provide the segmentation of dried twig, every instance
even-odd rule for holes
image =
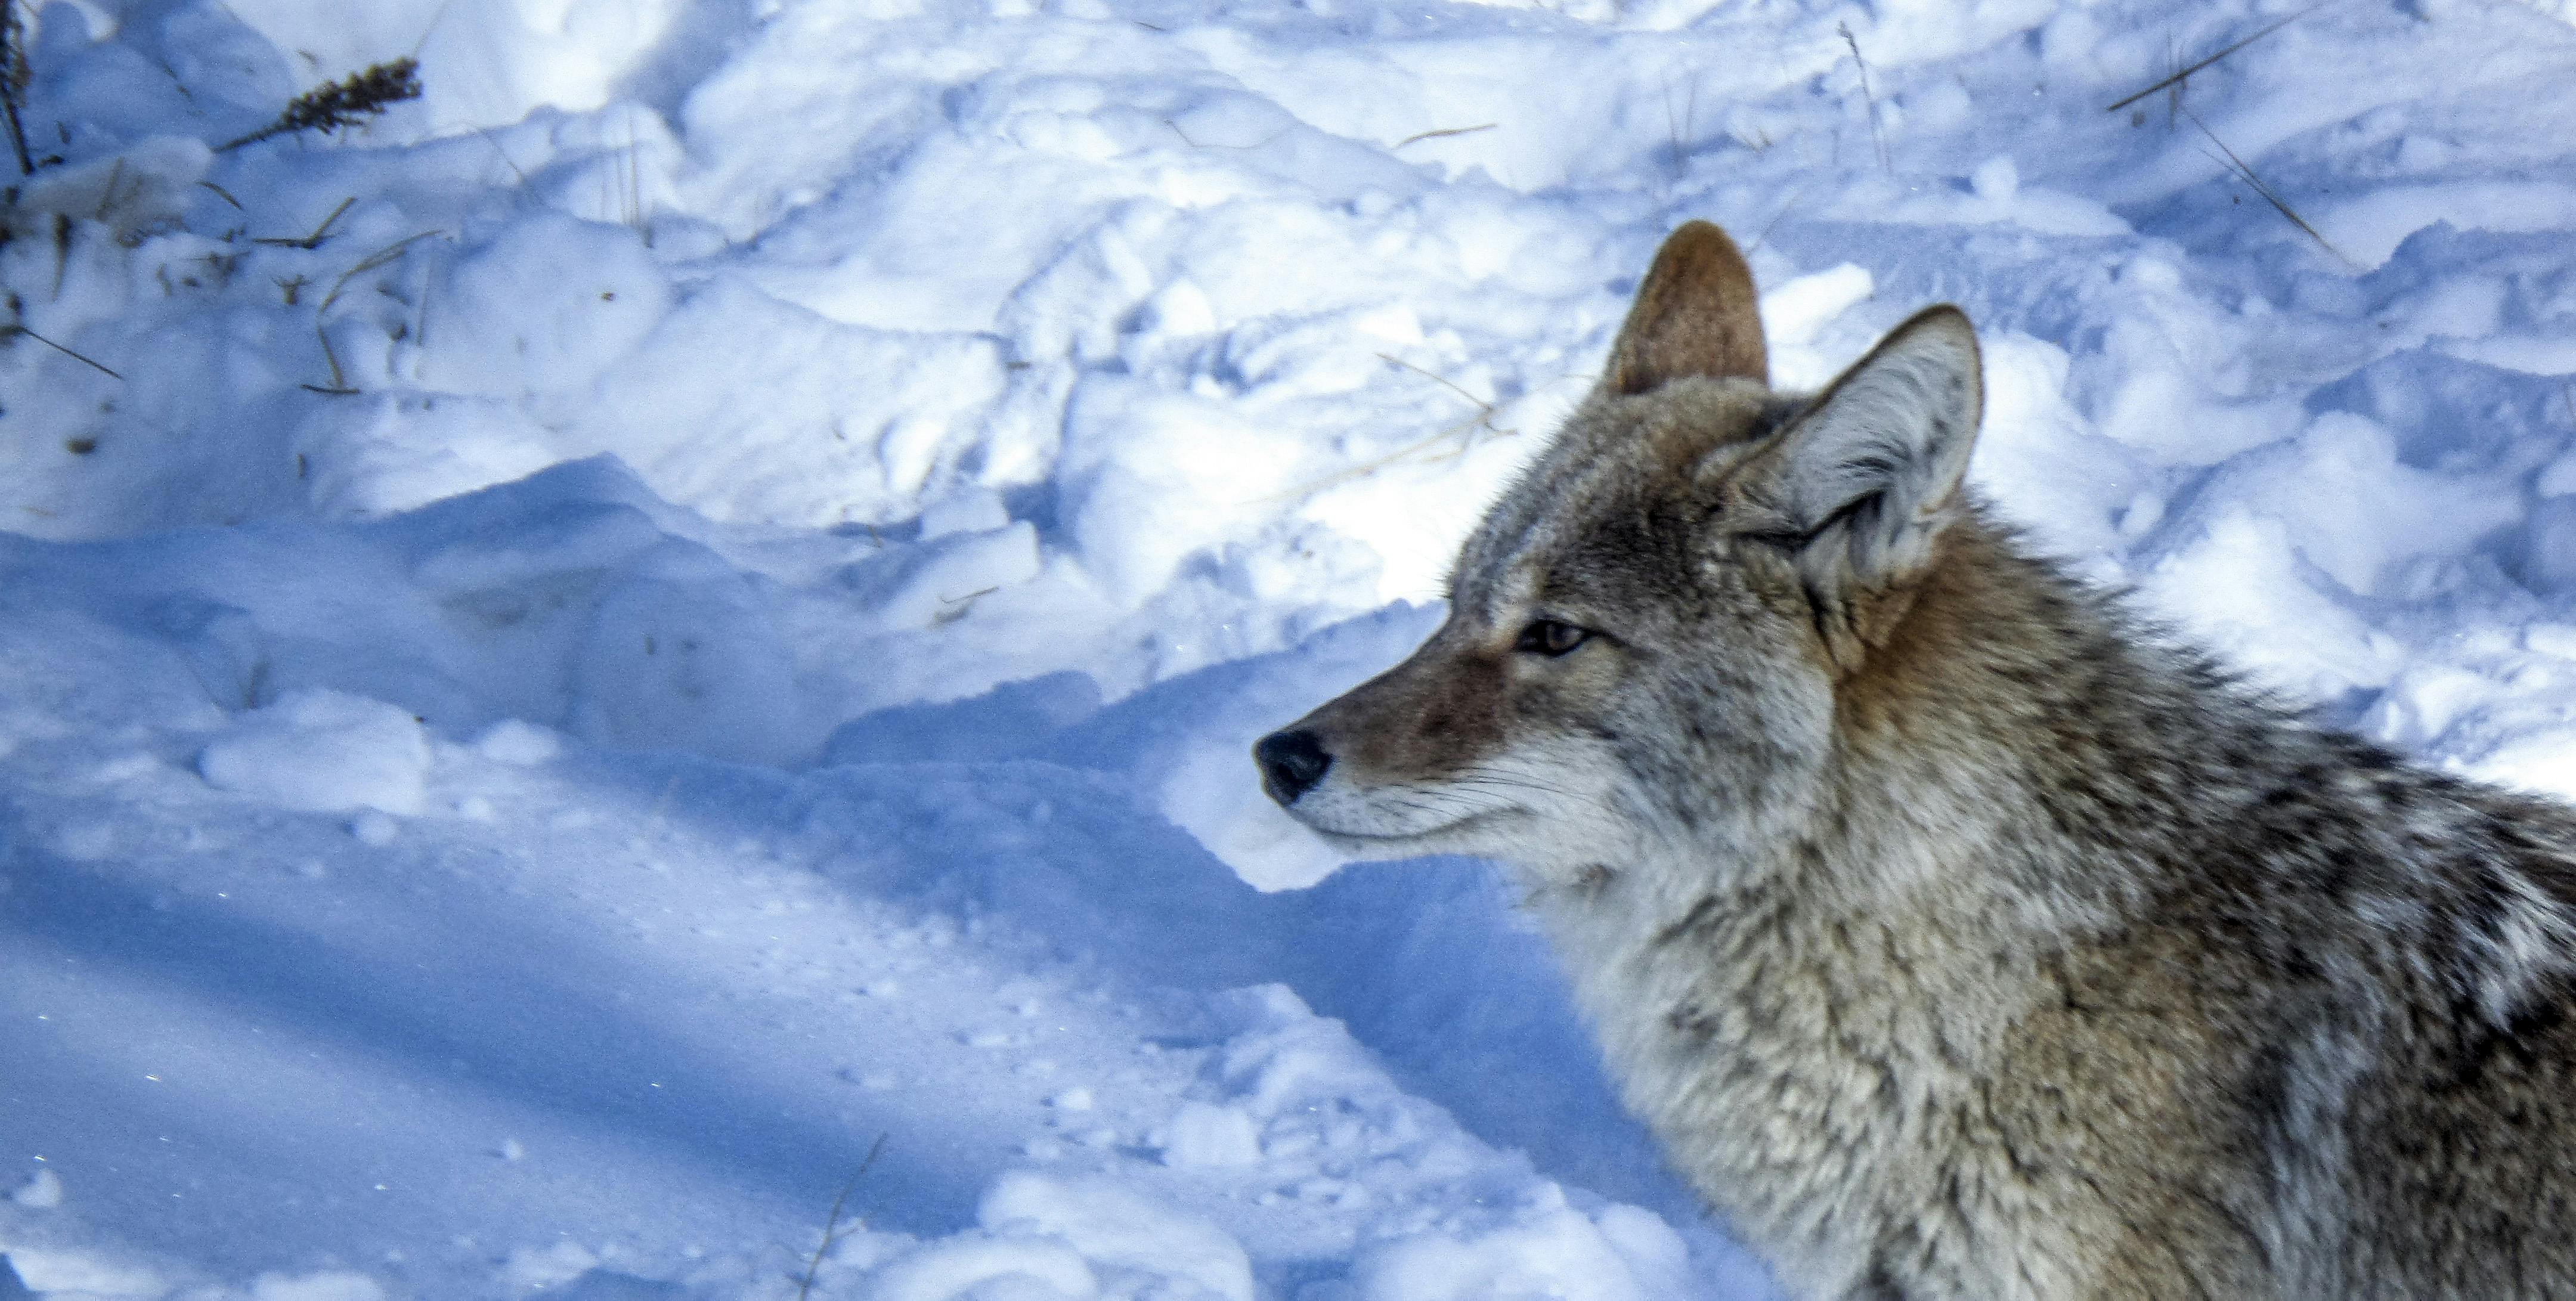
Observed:
[[[126,160],[119,156],[114,161],[102,192],[93,212],[93,220],[104,222],[114,205],[124,179]],[[138,192],[142,183],[138,180]]]
[[[1480,414],[1457,422],[1424,438],[1411,442],[1382,455],[1346,468],[1290,490],[1255,500],[1274,501],[1302,499],[1362,478],[1462,435],[1471,435],[1475,428],[1486,425],[1486,415]]]
[[[313,129],[327,132],[359,124],[381,113],[391,104],[420,97],[422,90],[415,60],[406,56],[368,67],[338,82],[327,82],[293,99],[277,119],[256,131],[220,145],[216,152],[229,151],[279,135]]]
[[[1376,356],[1388,363],[1430,379],[1449,389],[1479,408],[1483,417],[1489,417],[1498,409],[1493,402],[1479,397],[1455,382],[1437,373],[1384,352],[1377,352]]]
[[[2190,76],[2329,4],[2336,0],[2318,0],[2313,4],[2280,19],[2133,94],[2107,106],[2105,112],[2115,112],[2170,86],[2180,86]]]
[[[360,391],[348,384],[325,331],[328,310],[334,305],[349,281],[366,272],[377,269],[394,261],[415,242],[442,233],[432,230],[415,234],[377,251],[339,276],[316,308],[316,334],[331,372],[331,381],[328,386],[302,385],[309,391],[334,396],[355,394]]]
[[[27,37],[16,0],[0,0],[0,114],[4,114],[16,159],[22,175],[32,175],[35,168],[26,139],[21,116],[21,102],[31,77],[31,70],[25,53]]]
[[[653,234],[647,215],[641,179],[642,174],[641,143],[632,106],[620,114],[626,137],[624,146],[611,155],[608,182],[614,188],[618,222],[636,231],[647,248],[653,245]]]
[[[1855,36],[1846,23],[1838,23],[1837,30],[1849,47],[1859,71],[1860,85],[1863,91],[1875,151],[1884,171],[1892,174],[1892,160],[1882,132],[1879,114],[1869,80],[1868,68],[1859,48]]]
[[[1166,118],[1161,122],[1186,144],[1193,148],[1247,151],[1263,148],[1285,136],[1291,128],[1284,127],[1270,135],[1259,140],[1243,144],[1228,144],[1216,142],[1202,143],[1192,138],[1176,119]]]
[[[1381,351],[1375,355],[1389,364],[1433,380],[1477,407],[1476,413],[1428,435],[1373,458],[1271,496],[1257,499],[1267,501],[1302,499],[1363,477],[1454,439],[1460,441],[1455,453],[1462,453],[1474,444],[1474,431],[1480,427],[1500,437],[1516,434],[1518,430],[1497,428],[1492,422],[1500,407],[1443,376]]]
[[[479,126],[474,128],[488,143],[515,175],[522,186],[528,185],[528,176],[515,162],[490,130]]]
[[[1425,140],[1471,134],[1496,129],[1499,123],[1488,123],[1473,126],[1437,129],[1421,132],[1397,142],[1392,148],[1399,148]]]
[[[831,1208],[822,1237],[798,1284],[797,1301],[807,1301],[818,1274],[821,1261],[831,1248],[850,1232],[855,1232],[858,1225],[847,1231],[840,1230],[839,1225],[846,1202],[880,1154],[887,1137],[882,1132],[871,1146],[857,1170],[836,1196]]]
[[[2357,263],[2334,246],[2311,224],[2280,197],[2193,112],[2186,106],[2182,111],[2224,155],[2224,165],[2291,222],[2339,260],[2356,269],[2361,269]]]
[[[38,342],[120,381],[125,378],[120,373],[91,358],[49,338],[21,324],[13,323],[0,326],[0,339],[22,334]]]
[[[1696,104],[1699,81],[1695,75],[1691,82],[1686,104],[1681,114],[1675,115],[1668,77],[1662,83],[1662,98],[1666,116],[1674,179],[1678,181],[1686,171],[1687,153],[1686,137],[1695,136]]]
[[[1770,220],[1760,227],[1750,242],[1745,245],[1743,250],[1746,255],[1761,247],[1773,229],[1792,211],[1803,194],[1805,185],[1792,188]]]
[[[266,246],[295,248],[309,250],[316,249],[328,236],[330,229],[343,214],[354,204],[354,196],[347,197],[325,217],[309,235],[301,237],[255,237],[252,242]]]

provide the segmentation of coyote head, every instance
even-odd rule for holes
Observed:
[[[1963,313],[1943,305],[1915,314],[1817,395],[1772,392],[1750,269],[1718,227],[1693,221],[1669,237],[1643,280],[1599,384],[1465,543],[1450,575],[1447,622],[1406,661],[1256,744],[1266,791],[1296,817],[1351,850],[1380,858],[1449,851],[1492,856],[1570,882],[1637,855],[1685,845],[1723,856],[1776,838],[1812,810],[1835,750],[1839,708],[1886,644],[1954,521],[1969,511],[1960,488],[1983,400],[1976,339]]]

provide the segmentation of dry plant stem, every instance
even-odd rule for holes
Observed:
[[[52,241],[56,257],[56,268],[52,288],[52,297],[58,299],[62,296],[68,269],[68,261],[73,244],[74,222],[69,213],[55,212],[53,222]]]
[[[327,313],[337,300],[348,282],[357,276],[388,264],[397,258],[412,244],[442,232],[431,230],[417,233],[377,251],[348,270],[335,280],[316,310],[316,335],[332,375],[329,386],[302,385],[309,391],[333,396],[354,394],[360,391],[348,384],[326,333]]]
[[[1421,132],[1397,142],[1393,147],[1399,148],[1418,142],[1433,139],[1471,134],[1496,129],[1498,123],[1487,123],[1465,127],[1437,129]]]
[[[514,161],[490,130],[479,126],[474,128],[493,149],[514,174],[523,187],[528,183],[528,176]]]
[[[1770,220],[1763,225],[1743,250],[1748,253],[1761,247],[1768,235],[1795,207],[1806,186],[1793,187]]]
[[[881,1133],[872,1144],[857,1170],[836,1196],[829,1213],[823,1235],[798,1284],[797,1300],[807,1301],[818,1274],[821,1261],[831,1248],[846,1234],[838,1228],[847,1200],[879,1156],[886,1141],[886,1135]]]
[[[2166,91],[2167,127],[2170,132],[2176,124],[2182,111],[2184,96],[2188,86],[2186,73],[2179,77],[2172,78]],[[2169,36],[2167,44],[2166,61],[2167,66],[2177,65],[2180,61],[2178,46]]]
[[[1865,59],[1862,55],[1855,36],[1846,23],[1838,23],[1838,31],[1850,49],[1858,69],[1875,151],[1884,171],[1892,175],[1892,159],[1884,138]]]
[[[1668,137],[1674,179],[1678,181],[1687,171],[1686,138],[1695,134],[1696,105],[1698,81],[1695,76],[1691,83],[1686,104],[1682,112],[1677,116],[1674,111],[1668,78],[1664,80],[1662,99],[1667,119]]]
[[[2312,225],[2282,199],[2194,113],[2186,107],[2183,112],[2224,155],[2224,164],[2286,218],[2339,260],[2356,270],[2365,269],[2334,246]]]
[[[297,248],[308,250],[316,249],[328,236],[329,230],[336,222],[354,203],[354,196],[346,197],[309,235],[302,237],[255,237],[253,242],[264,246]]]
[[[330,131],[357,124],[381,113],[392,103],[418,98],[422,92],[415,59],[407,57],[372,65],[338,82],[325,83],[295,98],[275,121],[256,131],[220,145],[215,152],[225,152],[276,136],[311,129]]]
[[[2329,4],[2335,0],[2318,0],[2318,2],[2282,18],[2153,84],[2106,107],[2106,112],[2115,112],[2170,86],[2179,86],[2190,76]]]
[[[1375,354],[1382,360],[1430,379],[1449,389],[1480,409],[1480,418],[1488,418],[1498,409],[1493,402],[1479,397],[1446,377],[1387,353],[1381,352]]]
[[[1481,426],[1499,436],[1515,434],[1519,431],[1499,429],[1490,422],[1500,408],[1445,377],[1414,364],[1382,352],[1375,355],[1390,364],[1434,380],[1479,408],[1476,414],[1377,457],[1280,493],[1256,499],[1260,501],[1298,500],[1360,478],[1453,439],[1461,439],[1457,453],[1463,453],[1474,442],[1473,431]]]
[[[1379,470],[1463,435],[1471,435],[1474,429],[1485,423],[1482,415],[1459,421],[1433,434],[1299,488],[1261,499],[1266,501],[1289,500],[1310,496],[1375,473]]]
[[[17,0],[0,0],[0,113],[5,115],[13,149],[22,176],[31,175],[35,168],[25,136],[20,105],[28,71],[24,47],[25,39],[24,28],[19,19]]]
[[[114,205],[119,191],[122,187],[126,160],[120,157],[115,160],[101,196],[93,211],[93,220],[104,222]]]
[[[633,110],[630,106],[622,114],[622,122],[626,129],[627,143],[620,156],[623,185],[621,192],[621,217],[624,224],[639,232],[648,248],[652,244],[650,227],[645,218],[642,194],[640,148]]]
[[[0,328],[0,338],[21,334],[120,381],[124,378],[120,373],[95,360],[20,324],[13,324]]]

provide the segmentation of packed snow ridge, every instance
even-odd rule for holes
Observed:
[[[65,0],[18,5],[31,176],[0,157],[0,1081],[0,1298],[1407,1301],[1762,1297],[1770,1286],[1616,1108],[1549,961],[1486,866],[1455,860],[1344,867],[1260,798],[1249,739],[1395,660],[1436,622],[1443,564],[1484,503],[1588,386],[1649,252],[1682,219],[1720,220],[1750,249],[1781,381],[1818,382],[1923,303],[1957,301],[1981,326],[1991,402],[1975,482],[2033,537],[2342,723],[2465,772],[2576,794],[2576,33],[2567,1],[2019,0],[1566,0],[1564,4],[1117,0]],[[315,85],[408,55],[426,91],[366,124],[220,150]],[[2246,41],[2116,113],[2105,107]]]

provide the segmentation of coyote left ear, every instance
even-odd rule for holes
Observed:
[[[1932,540],[1953,515],[1981,416],[1982,386],[1980,352],[1970,321],[1958,308],[1944,304],[1918,312],[1839,377],[1766,449],[1728,476],[1737,486],[1729,530],[1792,547],[1817,588],[1842,588],[1853,578],[1870,587],[1905,576],[1922,561]]]
[[[1641,284],[1612,351],[1601,386],[1605,392],[1623,395],[1645,393],[1683,376],[1750,378],[1767,384],[1767,358],[1752,276],[1743,256],[1722,229],[1706,221],[1691,221],[1678,228],[1661,246]]]

